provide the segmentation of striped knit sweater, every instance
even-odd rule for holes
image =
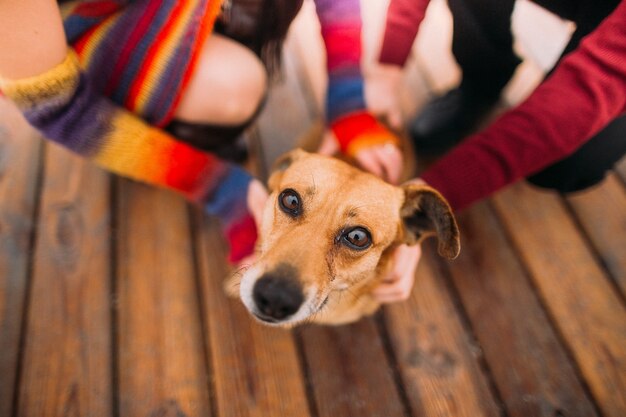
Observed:
[[[167,123],[188,77],[200,44],[209,32],[219,9],[219,3],[202,0],[179,2],[172,0],[145,1],[137,0],[124,8],[120,2],[102,1],[69,4],[64,10],[66,33],[76,52],[71,48],[64,62],[43,74],[28,79],[14,80],[0,79],[0,90],[17,104],[29,122],[50,139],[115,173],[137,180],[175,190],[203,206],[207,213],[220,217],[225,235],[230,245],[229,261],[236,262],[252,252],[257,237],[254,221],[248,210],[246,198],[251,177],[240,168],[178,141],[163,131],[153,126]],[[124,107],[115,104],[108,96]]]
[[[29,122],[50,139],[115,173],[151,184],[170,188],[203,205],[207,213],[219,216],[231,248],[229,260],[235,262],[252,252],[256,238],[256,226],[247,208],[246,197],[251,177],[241,169],[180,142],[158,128],[169,122],[193,68],[199,48],[211,31],[220,7],[220,0],[106,0],[82,1],[63,4],[64,27],[71,49],[63,63],[41,75],[21,80],[0,79],[0,90],[17,104]],[[354,151],[359,143],[388,142],[394,140],[364,111],[363,84],[360,69],[360,12],[358,0],[315,0],[327,49],[329,74],[328,117],[344,151]]]

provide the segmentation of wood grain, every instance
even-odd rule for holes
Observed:
[[[404,406],[394,383],[393,370],[386,359],[382,341],[373,319],[369,318],[350,325],[336,327],[311,325],[301,330],[300,335],[308,369],[309,382],[316,402],[316,408],[320,417],[367,416],[374,417],[389,417],[404,416]]]
[[[424,252],[417,271],[415,287],[408,301],[391,305],[385,308],[385,320],[407,395],[415,416],[447,416],[451,417],[496,416],[500,414],[498,405],[488,387],[488,378],[482,371],[478,362],[479,349],[472,340],[472,335],[465,329],[457,312],[444,282],[444,278],[435,263],[436,254],[431,245],[424,245]]]
[[[541,306],[515,253],[509,244],[487,203],[480,203],[458,217],[462,239],[462,251],[460,257],[449,265],[454,284],[457,289],[483,352],[509,417],[546,416],[590,417],[596,414],[591,402],[577,377],[576,372]]]
[[[12,408],[19,352],[23,307],[28,280],[28,265],[31,257],[30,246],[37,189],[37,177],[40,167],[40,139],[37,133],[27,126],[26,122],[14,107],[5,100],[0,98],[0,176],[0,241],[0,416],[8,416],[12,414]]]
[[[45,173],[35,252],[22,371],[17,414],[21,416],[52,416],[85,415],[112,416],[112,407],[110,277],[110,238],[109,179],[107,174],[55,145],[48,144],[46,148]]]
[[[304,381],[295,344],[290,331],[267,327],[255,322],[239,300],[227,299],[221,283],[229,274],[225,264],[225,246],[217,223],[198,214],[195,228],[198,232],[196,246],[200,269],[200,289],[204,300],[202,313],[205,321],[206,342],[209,347],[217,413],[220,417],[242,416],[267,417],[305,417],[310,416]]]
[[[621,289],[622,294],[626,295],[626,190],[615,174],[611,174],[598,186],[569,196],[568,200],[601,259],[615,281]]]
[[[119,415],[123,417],[147,416],[208,417],[210,413],[208,374],[204,352],[190,230],[186,204],[181,198],[171,193],[124,180],[120,183],[118,215],[117,250],[118,342]]]
[[[560,199],[552,193],[539,192],[523,184],[517,184],[494,199],[496,211],[503,222],[548,311],[566,342],[603,414],[607,416],[616,417],[626,415],[626,356],[626,311],[614,289],[590,252],[573,221],[568,215]]]

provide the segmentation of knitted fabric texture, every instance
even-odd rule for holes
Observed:
[[[316,8],[321,25],[321,29],[326,48],[328,77],[328,88],[326,101],[327,119],[338,140],[342,152],[353,157],[359,150],[375,145],[398,142],[397,138],[371,116],[367,114],[364,93],[364,84],[361,69],[361,36],[362,24],[359,0],[315,0]]]
[[[336,120],[331,126],[331,128],[337,139],[341,150],[346,155],[354,157],[360,151],[370,147],[379,145],[392,144],[397,146],[399,142],[396,136],[392,134],[379,122],[370,114],[366,112],[357,112]]]
[[[155,126],[162,127],[171,121],[174,110],[189,79],[201,46],[211,31],[221,4],[221,0],[146,0],[86,1],[82,0],[64,5],[62,11],[66,36],[80,58],[82,65],[96,90]]]
[[[200,151],[176,140],[162,131],[151,126],[130,112],[115,105],[109,100],[96,92],[81,69],[76,55],[71,49],[66,58],[61,64],[38,76],[17,80],[0,79],[0,88],[6,96],[15,102],[29,122],[51,140],[93,161],[99,165],[115,173],[154,185],[166,187],[184,194],[188,198],[204,206],[207,213],[219,216],[225,233],[231,246],[230,260],[234,262],[252,252],[256,238],[256,229],[246,204],[247,190],[251,177],[240,168],[222,161],[212,155]]]

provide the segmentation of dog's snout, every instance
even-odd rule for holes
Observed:
[[[257,308],[261,315],[261,319],[269,318],[275,320],[281,320],[290,316],[297,312],[304,300],[304,298],[301,287],[297,281],[293,279],[280,276],[275,276],[266,274],[255,283],[253,290],[253,298]]]

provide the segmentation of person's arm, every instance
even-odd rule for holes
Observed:
[[[404,65],[409,55],[419,28],[424,17],[429,0],[391,0],[388,7],[385,23],[384,34],[377,64],[368,70],[366,77],[366,99],[369,110],[378,116],[386,119],[393,128],[400,130],[403,126],[402,113],[399,98]]]
[[[314,0],[326,49],[328,77],[328,84],[326,105],[327,121],[342,152],[355,158],[359,164],[368,170],[393,182],[397,182],[402,166],[402,161],[397,138],[392,134],[373,116],[367,111],[364,94],[364,85],[361,67],[362,46],[361,41],[361,30],[362,26],[359,0]]]
[[[572,153],[610,122],[626,110],[626,2],[621,2],[609,17],[604,20],[597,29],[584,39],[576,50],[563,59],[551,76],[547,79],[520,105],[506,113],[484,131],[470,137],[424,173],[422,178],[430,185],[441,191],[455,209],[461,209],[480,199],[517,180],[535,173]]]
[[[382,64],[403,67],[407,60],[418,32],[420,26],[425,16],[426,10],[430,0],[391,0],[388,7],[383,40],[379,57],[379,62]]]
[[[247,196],[252,178],[242,169],[178,141],[166,133],[149,125],[128,111],[117,106],[93,89],[87,76],[81,69],[76,54],[66,46],[61,18],[56,3],[51,0],[0,0],[0,90],[17,105],[29,122],[47,138],[93,161],[108,170],[133,179],[175,190],[203,206],[207,213],[219,216],[231,247],[230,259],[234,262],[251,253],[256,239],[256,227],[248,209]]]

